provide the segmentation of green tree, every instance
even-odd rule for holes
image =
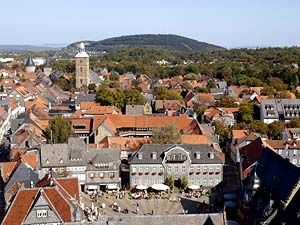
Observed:
[[[131,89],[125,92],[126,94],[126,105],[143,105],[145,103],[145,99],[139,90],[135,89]]]
[[[185,81],[182,85],[182,88],[188,90],[189,90],[193,89],[193,87],[189,82]]]
[[[168,186],[172,189],[174,186],[175,181],[173,176],[169,176],[168,178],[167,176],[166,182]]]
[[[209,80],[206,86],[207,89],[210,90],[210,88],[216,88],[216,85],[214,80]]]
[[[2,83],[0,87],[0,92],[4,92],[4,89]]]
[[[274,88],[270,86],[265,86],[267,87],[263,87],[263,89],[261,91],[261,95],[268,96],[272,96],[276,93],[275,92]]]
[[[251,123],[253,121],[253,117],[254,111],[252,105],[246,104],[244,104],[239,107],[238,116],[238,123],[243,122],[247,124]]]
[[[48,126],[45,130],[46,135],[48,144],[49,143],[51,143],[51,137],[52,139],[52,143],[66,143],[71,134],[71,127],[68,121],[67,121],[63,118],[59,116],[54,116],[50,122]]]
[[[235,107],[239,106],[235,103],[235,99],[233,97],[226,95],[225,95],[221,97],[219,102],[217,102],[217,106],[222,107]]]
[[[193,73],[189,73],[185,75],[184,78],[186,80],[198,80],[199,78],[199,76],[197,74]]]
[[[289,128],[299,128],[300,126],[300,119],[298,118],[294,118],[290,120],[291,121],[287,123],[286,126]]]
[[[89,91],[94,91],[96,89],[96,85],[94,84],[89,84],[88,87]]]
[[[113,71],[110,76],[109,79],[112,81],[119,81],[119,74],[114,71]]]
[[[154,94],[156,98],[156,99],[161,100],[178,100],[182,103],[184,102],[182,96],[175,90],[171,89],[167,89],[166,87],[161,86],[154,88]]]
[[[268,85],[272,86],[276,91],[281,91],[286,90],[287,86],[282,80],[276,77],[271,77],[267,79]]]
[[[254,120],[250,123],[250,127],[249,127],[252,132],[254,132],[262,134],[267,134],[268,132],[268,125],[265,123],[259,120]]]
[[[62,90],[66,91],[70,91],[70,85],[69,81],[64,78],[60,77],[61,78],[57,78],[54,82],[54,84],[58,85]]]
[[[123,90],[119,89],[117,89],[114,93],[113,95],[114,101],[113,105],[121,109],[124,109],[125,106],[126,96]]]
[[[285,123],[282,121],[274,121],[274,122],[268,125],[268,136],[272,139],[279,139],[280,135],[280,133],[285,127]]]
[[[223,123],[220,121],[214,121],[213,125],[215,129],[215,132],[219,137],[220,146],[225,146],[227,138],[228,138],[230,133],[230,129]]]
[[[186,190],[186,189],[188,186],[188,181],[186,177],[183,177],[182,181],[181,182],[181,189]]]
[[[179,144],[181,141],[181,134],[178,129],[178,128],[173,125],[172,125],[170,126],[169,126],[158,128],[153,131],[153,134],[151,139],[153,144]]]
[[[100,103],[100,105],[107,106],[113,106],[114,104],[114,97],[111,91],[107,88],[102,88],[96,95],[96,102]]]

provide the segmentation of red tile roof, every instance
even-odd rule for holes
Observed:
[[[34,201],[35,198],[38,193],[38,189],[33,189],[27,190],[29,189],[22,189],[24,190],[19,190],[19,191],[13,202],[6,215],[2,223],[2,225],[21,225]]]

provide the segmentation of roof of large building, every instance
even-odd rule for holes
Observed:
[[[171,149],[178,147],[183,149],[188,152],[192,163],[197,164],[223,164],[223,161],[219,158],[214,150],[211,145],[203,144],[145,144],[132,156],[130,160],[130,164],[161,164],[164,158],[166,152]],[[154,152],[157,154],[157,158],[153,158],[152,155]],[[200,153],[200,158],[196,158],[196,153]],[[143,157],[139,157],[140,154]],[[210,155],[213,154],[213,157]]]

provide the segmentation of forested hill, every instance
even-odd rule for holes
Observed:
[[[136,35],[124,36],[106,39],[101,41],[85,41],[87,50],[90,52],[104,52],[102,51],[110,52],[119,50],[125,48],[133,48],[148,47],[155,48],[157,47],[169,50],[183,52],[206,52],[220,50],[224,50],[225,48],[216,45],[210,44],[181,36],[168,34],[144,34],[142,35]],[[78,42],[72,44],[67,48],[71,49],[74,48]]]

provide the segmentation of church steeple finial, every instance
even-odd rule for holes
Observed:
[[[85,52],[85,46],[83,42],[81,42],[79,46],[80,50],[80,52]]]

